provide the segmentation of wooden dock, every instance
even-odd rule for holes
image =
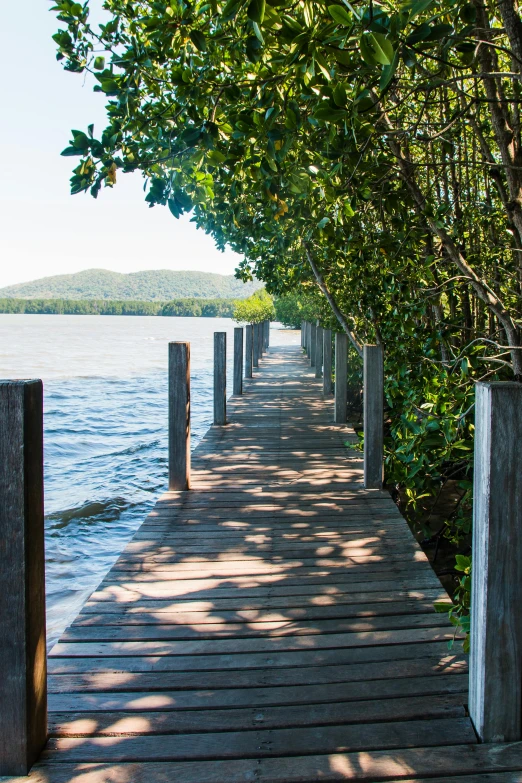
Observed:
[[[253,381],[245,381],[245,394],[229,401],[227,427],[212,427],[193,454],[192,490],[165,494],[49,656],[50,738],[42,757],[28,778],[8,779],[36,783],[292,783],[308,781],[408,781],[516,783],[522,781],[522,743],[479,745],[467,712],[467,666],[459,646],[447,649],[454,630],[444,615],[434,613],[433,602],[446,594],[387,492],[363,488],[361,455],[349,447],[356,437],[347,426],[332,424],[332,400],[322,400],[321,389],[299,347],[271,347]]]

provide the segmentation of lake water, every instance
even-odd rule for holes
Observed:
[[[213,350],[213,331],[227,331],[229,395],[231,391],[233,322],[226,319],[99,316],[0,315],[0,378],[43,378],[44,384],[46,550],[48,643],[53,643],[106,573],[166,485],[167,469],[167,343],[172,340],[191,341],[191,382],[192,448],[197,444],[212,422]],[[298,344],[299,334],[271,326],[271,344]]]

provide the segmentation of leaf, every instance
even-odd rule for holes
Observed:
[[[345,119],[347,115],[345,111],[339,109],[335,110],[326,105],[327,106],[321,106],[315,110],[314,115],[316,119],[328,122],[337,122]]]
[[[258,24],[262,24],[265,14],[266,0],[251,0],[247,10],[247,17]]]
[[[61,156],[79,156],[83,155],[83,151],[74,147],[71,146],[66,148],[61,152]]]
[[[436,613],[446,613],[452,608],[453,604],[449,602],[439,601],[441,602],[434,602],[433,606]]]
[[[189,34],[191,40],[195,47],[200,51],[206,51],[207,47],[206,40],[204,35],[201,31],[197,30],[191,30]]]
[[[418,0],[411,4],[411,9],[409,15],[410,22],[418,15],[428,9],[431,4],[432,4],[433,0]]]
[[[226,159],[225,155],[218,150],[212,150],[207,157],[209,161],[212,165],[218,165],[223,163]]]
[[[396,71],[399,60],[399,52],[396,50],[393,60],[391,64],[383,67],[380,81],[379,86],[381,93],[387,88],[391,81]]]
[[[104,69],[105,65],[105,59],[103,56],[99,56],[95,58],[94,63],[93,65],[94,69],[102,71]]]
[[[371,33],[363,35],[360,40],[360,48],[364,61],[371,66],[375,66],[379,64],[384,65],[391,65],[395,54],[393,46],[390,40],[380,33]]]
[[[345,107],[347,103],[347,95],[345,86],[341,83],[339,83],[334,86],[333,95],[334,101],[338,107]]]
[[[343,6],[337,5],[328,5],[328,11],[333,20],[338,24],[346,26],[352,26],[352,20],[349,14]]]
[[[322,229],[330,222],[330,218],[328,217],[323,217],[317,224],[318,228]]]

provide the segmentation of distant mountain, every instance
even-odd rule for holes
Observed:
[[[111,300],[167,301],[180,298],[246,298],[263,285],[259,281],[245,284],[229,275],[189,271],[160,270],[123,274],[101,269],[90,269],[78,273],[48,277],[25,283],[13,285],[0,289],[0,297],[30,299]]]

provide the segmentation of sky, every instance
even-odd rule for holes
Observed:
[[[213,240],[191,223],[187,215],[177,221],[165,207],[148,208],[144,200],[143,181],[140,174],[121,175],[114,189],[104,188],[96,200],[89,195],[69,195],[69,180],[72,168],[78,159],[60,157],[61,150],[68,146],[71,128],[84,130],[93,121],[97,130],[104,127],[104,95],[92,92],[93,82],[80,75],[65,72],[55,58],[55,45],[51,37],[59,25],[54,14],[49,12],[50,0],[30,0],[26,3],[9,1],[2,6],[2,46],[0,50],[0,71],[2,75],[2,116],[0,120],[0,287],[51,275],[75,272],[90,268],[103,268],[121,272],[133,272],[148,269],[194,270],[232,274],[241,257],[231,251],[222,253],[215,248]]]

